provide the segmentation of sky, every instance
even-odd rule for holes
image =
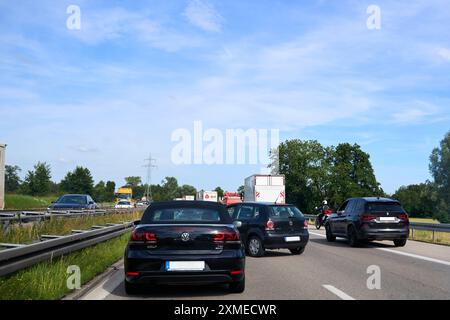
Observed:
[[[0,142],[8,145],[6,155],[7,164],[21,166],[23,177],[39,160],[51,164],[53,180],[58,181],[69,171],[80,165],[90,168],[95,181],[113,180],[119,185],[124,183],[124,177],[136,175],[146,179],[145,159],[151,153],[157,166],[152,173],[152,183],[159,183],[165,176],[175,176],[179,182],[207,190],[218,186],[231,191],[243,184],[244,178],[261,170],[261,164],[176,164],[173,160],[173,133],[182,128],[193,133],[195,121],[200,121],[204,129],[214,129],[224,133],[229,129],[279,129],[279,139],[315,139],[327,146],[345,142],[357,143],[370,155],[377,179],[386,192],[393,193],[398,187],[431,179],[428,168],[430,154],[450,127],[450,2],[441,0],[371,1],[212,0],[130,1],[60,0],[20,1],[0,0]],[[380,12],[379,28],[368,28],[368,22],[373,12],[367,8],[375,4]],[[67,8],[75,4],[80,10],[80,29],[69,23],[74,12]]]

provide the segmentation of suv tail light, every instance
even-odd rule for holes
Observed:
[[[141,231],[138,229],[136,229],[132,232],[130,240],[132,241],[143,242],[156,242],[157,240],[155,233]]]
[[[213,241],[218,242],[226,242],[239,241],[240,239],[238,231],[234,230],[231,231],[219,232],[213,235]]]
[[[304,221],[304,229],[308,229],[308,221],[306,218]]]
[[[364,222],[368,222],[376,219],[377,217],[377,216],[370,214],[362,214],[361,217],[361,221]]]
[[[403,220],[408,221],[409,219],[408,214],[404,213],[402,214],[401,214],[397,217],[401,220]]]
[[[269,219],[266,224],[266,226],[265,230],[269,231],[273,231],[275,227],[274,223],[273,221]]]

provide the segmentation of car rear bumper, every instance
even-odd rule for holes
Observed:
[[[139,251],[127,250],[125,256],[125,280],[130,283],[165,284],[192,284],[223,283],[238,281],[243,280],[245,269],[245,254],[243,250],[222,251],[222,254],[212,255],[150,255],[144,251]],[[205,261],[205,270],[201,271],[166,271],[166,261]],[[129,272],[138,272],[138,275],[132,276],[126,274]]]
[[[359,233],[358,237],[362,239],[375,240],[386,240],[407,239],[409,236],[409,228],[403,228],[401,229],[380,229],[376,230],[372,229],[362,229]]]
[[[277,234],[269,233],[265,235],[264,242],[264,247],[268,249],[280,249],[285,248],[289,249],[292,248],[305,247],[309,239],[309,234],[306,230],[306,232],[302,232],[291,234],[292,233],[286,234]],[[285,237],[296,237],[300,237],[300,241],[287,242]]]

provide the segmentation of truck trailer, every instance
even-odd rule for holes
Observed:
[[[285,204],[285,175],[270,175],[256,174],[246,178],[244,182],[244,202],[268,202],[280,204]]]

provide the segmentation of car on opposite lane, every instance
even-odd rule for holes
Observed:
[[[289,249],[292,254],[302,254],[309,240],[308,223],[303,214],[295,205],[253,202],[245,202],[228,206],[228,213],[232,218],[240,233],[248,255],[255,257],[262,257],[265,253],[265,249]]]
[[[409,219],[408,215],[399,202],[390,198],[374,197],[366,197],[364,198],[352,198],[345,201],[336,212],[330,215],[325,223],[326,237],[329,242],[335,241],[336,237],[342,237],[347,238],[350,246],[354,247],[359,245],[362,241],[383,240],[392,240],[395,246],[405,246],[409,235]]]
[[[47,208],[49,211],[54,210],[89,210],[98,209],[99,207],[95,202],[90,195],[84,194],[67,194],[60,197]]]
[[[130,201],[126,200],[121,200],[115,205],[115,209],[129,209],[134,208],[134,206]]]
[[[140,291],[141,285],[179,284],[229,283],[229,291],[237,293],[243,292],[245,288],[245,254],[238,230],[234,226],[225,206],[218,203],[202,201],[170,201],[166,202],[154,202],[145,211],[141,220],[137,222],[125,251],[124,261],[125,269],[125,291],[130,294]]]

